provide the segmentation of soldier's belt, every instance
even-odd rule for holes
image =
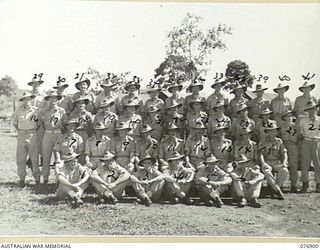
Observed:
[[[297,145],[297,142],[289,141],[284,141],[282,142],[286,145]]]
[[[23,129],[19,129],[18,132],[21,133],[25,133],[36,132],[36,129],[29,129],[25,130]]]
[[[313,138],[305,137],[304,140],[307,141],[316,142],[320,142],[320,138]]]
[[[52,134],[60,134],[61,133],[61,129],[47,130],[46,128],[45,133]]]

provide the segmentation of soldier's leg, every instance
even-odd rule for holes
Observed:
[[[39,156],[42,157],[43,157],[42,154],[42,143],[44,135],[44,129],[41,125],[40,127],[37,131],[37,139],[39,152]]]
[[[244,194],[246,199],[250,201],[251,200],[254,198],[259,198],[260,196],[262,185],[262,180],[261,180],[252,185],[248,184],[244,185]]]
[[[272,168],[268,162],[269,166],[266,166],[262,168],[262,171],[265,176],[265,178],[267,182],[272,188],[275,192],[278,192],[280,189],[276,182],[276,179],[272,173]]]
[[[115,186],[112,190],[113,193],[116,198],[121,198],[123,194],[124,190],[126,187],[126,186],[130,184],[130,183],[129,179],[121,183],[119,183],[116,187]]]
[[[76,197],[76,192],[70,187],[61,183],[59,183],[58,188],[56,193],[56,197],[61,200],[62,199],[63,199],[68,196],[72,198]]]
[[[310,147],[310,146],[312,142],[307,141],[303,140],[305,141],[302,141],[301,152],[301,175],[301,179],[303,183],[308,183],[309,181],[309,175],[308,173],[311,162],[312,147]]]
[[[320,149],[320,142],[313,142],[312,158],[313,166],[314,164],[314,169],[315,181],[318,186],[320,182]]]
[[[298,150],[297,145],[293,144],[287,144],[286,147],[288,151],[289,167],[290,177],[291,183],[291,187],[295,187],[297,186],[298,174]]]
[[[38,146],[37,135],[35,132],[30,135],[30,143],[28,147],[29,155],[30,158],[32,163],[32,169],[34,178],[37,184],[39,184],[40,180],[41,172],[39,166],[39,153]]]
[[[288,169],[280,165],[274,165],[273,168],[273,170],[277,172],[276,182],[279,187],[282,187],[289,173]]]
[[[26,169],[27,153],[27,148],[25,142],[25,136],[24,134],[20,134],[18,133],[17,139],[16,158],[18,169],[17,173],[19,177],[21,182],[21,186],[24,186],[25,177],[27,174]]]
[[[186,195],[181,189],[179,184],[178,183],[168,182],[167,185],[169,191],[171,196],[177,197],[182,199],[186,197]]]
[[[147,193],[150,198],[154,201],[159,201],[165,184],[165,181],[163,180],[161,181],[159,181],[152,183]]]
[[[52,153],[53,143],[54,134],[45,133],[43,137],[42,144],[42,155],[43,159],[42,170],[42,174],[45,182],[46,180],[47,182],[50,171],[50,165],[51,157]]]
[[[182,183],[184,184],[180,184],[180,188],[187,196],[191,187],[191,183]]]
[[[237,180],[233,180],[232,183],[232,187],[234,191],[233,193],[234,195],[234,199],[237,200],[238,200],[245,196],[244,191],[244,189],[241,181]]]

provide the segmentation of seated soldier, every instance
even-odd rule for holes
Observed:
[[[202,161],[209,155],[210,155],[210,144],[208,139],[204,135],[205,127],[201,122],[197,122],[196,124],[192,126],[191,134],[187,140],[186,141],[185,147],[186,159],[186,165],[196,170],[197,170]]]
[[[270,123],[269,127],[264,130],[267,134],[266,139],[259,142],[258,151],[259,149],[260,166],[261,164],[262,171],[268,183],[271,187],[270,189],[271,197],[273,198],[277,197],[278,199],[283,200],[284,198],[281,188],[289,173],[288,168],[288,161],[287,150],[284,145],[281,139],[276,137],[278,127],[276,123]],[[273,172],[277,173],[276,178],[273,173]]]
[[[219,168],[217,164],[219,161],[215,156],[211,155],[211,156],[207,157],[199,167],[195,179],[195,181],[199,190],[199,195],[205,202],[207,206],[212,206],[214,205],[219,208],[224,204],[219,196],[227,190],[232,181],[231,177],[226,172]]]
[[[72,205],[76,207],[83,205],[83,201],[81,198],[84,192],[87,188],[89,184],[89,174],[87,171],[87,169],[78,163],[78,158],[79,154],[71,153],[62,157],[63,162],[56,164],[55,169],[56,175],[57,177],[58,187],[56,195],[58,199],[62,199],[68,196],[72,199]]]
[[[213,129],[213,133],[215,138],[216,139],[211,141],[211,146],[210,144],[211,149],[211,153],[219,160],[217,163],[219,168],[226,172],[226,173],[230,173],[232,170],[232,166],[228,163],[232,162],[233,158],[233,148],[232,141],[228,139],[225,138],[226,131],[230,128],[228,127],[224,127],[218,126],[214,128]]]
[[[238,207],[242,207],[246,206],[248,200],[250,206],[260,208],[262,204],[257,200],[260,195],[262,184],[262,180],[264,179],[264,175],[260,172],[260,168],[244,155],[240,155],[233,164],[234,170],[230,175],[233,181],[232,184],[236,200],[238,200]]]
[[[103,123],[96,123],[93,128],[93,135],[89,138],[88,139],[85,146],[85,158],[86,166],[90,168],[91,169],[95,169],[100,165],[101,165],[100,159],[106,152],[110,150],[110,139],[109,137],[105,135],[105,131],[106,127]]]
[[[102,163],[97,169],[92,172],[91,177],[92,184],[98,192],[108,199],[111,200],[112,204],[116,204],[119,198],[123,196],[125,188],[131,185],[131,174],[127,170],[116,163],[115,159],[115,155],[107,151],[106,153],[100,160]],[[143,189],[138,195],[143,199],[147,199],[147,196]],[[137,181],[133,177],[132,182]]]
[[[150,155],[146,154],[143,159],[139,161],[137,165],[137,169],[131,177],[132,185],[134,189],[137,193],[146,193],[145,199],[145,203],[148,207],[152,202],[152,201],[157,202],[160,200],[163,189],[165,183],[164,178],[164,174],[159,171],[156,164],[156,159]],[[139,180],[135,180],[136,177]]]
[[[180,201],[185,204],[189,205],[193,203],[193,200],[188,197],[188,193],[191,187],[191,184],[194,178],[195,174],[194,170],[191,168],[184,167],[184,160],[183,162],[184,155],[182,155],[178,152],[174,152],[172,156],[166,160],[169,162],[169,168],[164,171],[166,184],[169,192],[169,197],[172,204],[175,204]]]
[[[79,126],[79,122],[75,119],[68,119],[64,124],[65,132],[61,135],[59,137],[53,148],[55,159],[56,162],[60,162],[62,157],[69,154],[76,153],[82,155],[84,151],[84,146],[82,137],[76,133],[75,132],[76,128]]]

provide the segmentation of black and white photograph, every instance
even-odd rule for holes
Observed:
[[[246,3],[95,1],[34,1],[2,0],[0,4],[0,236],[117,236],[156,237],[188,236],[301,238],[320,239],[320,3]]]

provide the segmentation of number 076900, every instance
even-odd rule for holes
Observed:
[[[313,249],[318,248],[318,244],[300,244],[300,248]]]

